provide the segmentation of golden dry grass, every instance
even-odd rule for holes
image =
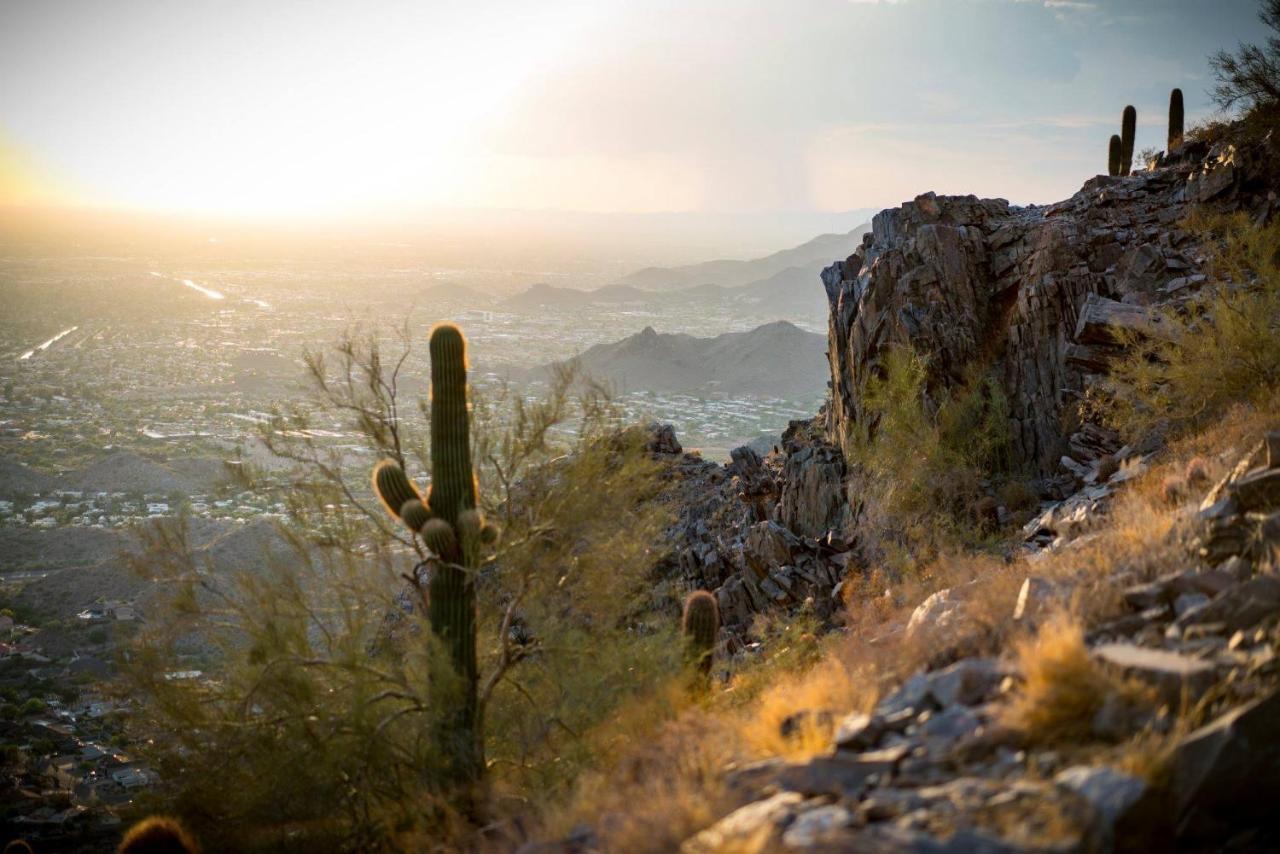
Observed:
[[[659,727],[654,726],[611,762],[602,762],[600,769],[582,777],[571,801],[550,815],[545,825],[552,836],[562,837],[579,824],[588,824],[600,835],[604,851],[661,852],[676,850],[683,840],[734,808],[724,783],[725,768],[747,755],[736,737],[737,731],[720,717],[698,709],[690,709]]]
[[[1272,408],[1241,404],[1212,427],[1173,442],[1147,470],[1118,489],[1104,517],[1086,537],[1032,560],[982,552],[945,553],[902,570],[874,570],[846,580],[842,634],[816,639],[802,620],[770,620],[756,629],[768,638],[765,655],[748,663],[733,663],[731,681],[680,713],[655,714],[650,706],[619,715],[607,728],[617,728],[596,774],[582,780],[575,798],[548,821],[561,836],[581,821],[601,831],[606,850],[667,851],[738,805],[724,786],[723,766],[774,756],[801,759],[829,750],[832,727],[848,712],[866,711],[912,672],[964,654],[1012,655],[1025,678],[1010,697],[1004,722],[1022,732],[1030,742],[1053,745],[1158,781],[1169,745],[1198,719],[1193,710],[1179,710],[1168,732],[1142,731],[1118,745],[1100,743],[1090,731],[1094,716],[1108,695],[1135,706],[1150,706],[1148,692],[1104,671],[1090,659],[1083,631],[1123,612],[1122,589],[1188,563],[1187,510],[1253,446],[1261,434],[1280,425],[1280,414]],[[1062,583],[1075,591],[1032,635],[1011,621],[1020,585],[1030,575]],[[911,613],[927,596],[946,587],[964,590],[964,617],[945,637],[923,633],[908,640],[904,630]],[[1161,485],[1174,474],[1186,491],[1176,505],[1165,501]],[[783,736],[781,723],[792,718],[791,735]]]
[[[1015,653],[1022,681],[1003,710],[1003,723],[1024,735],[1028,742],[1050,744],[1088,741],[1096,714],[1116,687],[1111,679],[1090,657],[1079,622],[1064,612],[1045,620],[1035,636],[1019,640],[1015,645]]]

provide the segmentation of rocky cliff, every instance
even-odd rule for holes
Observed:
[[[1048,477],[1058,472],[1064,455],[1086,465],[1098,456],[1097,430],[1064,417],[1116,353],[1112,330],[1120,326],[1158,335],[1155,309],[1187,301],[1203,283],[1204,254],[1181,224],[1194,205],[1267,213],[1275,197],[1265,179],[1265,152],[1225,144],[1188,143],[1176,158],[1126,177],[1095,176],[1071,198],[1050,206],[1015,207],[1004,200],[926,194],[877,216],[857,253],[828,267],[821,276],[830,303],[829,339],[832,397],[825,426],[833,444],[855,432],[875,430],[861,402],[868,378],[877,374],[890,347],[908,345],[928,360],[930,387],[936,392],[964,382],[975,370],[998,377],[1011,404],[1011,429],[1016,457]]]
[[[1276,205],[1263,142],[1256,148],[1188,143],[1174,158],[1127,177],[1093,177],[1072,198],[1052,206],[1017,208],[1002,200],[925,195],[878,216],[859,250],[822,273],[830,308],[831,400],[817,419],[793,423],[770,455],[739,448],[724,468],[681,454],[672,435],[654,447],[676,457],[683,508],[671,570],[687,585],[717,591],[731,656],[741,650],[757,611],[803,608],[836,624],[849,614],[840,666],[876,683],[863,707],[793,704],[777,728],[783,741],[803,731],[827,747],[724,768],[726,813],[683,843],[686,853],[732,850],[1006,851],[1275,850],[1280,830],[1274,817],[1280,713],[1280,437],[1272,410],[1254,411],[1198,440],[1213,453],[1207,461],[1152,440],[1121,449],[1118,435],[1074,416],[1081,397],[1101,382],[1129,336],[1165,336],[1161,318],[1208,286],[1206,250],[1182,223],[1195,208],[1244,212],[1265,223]],[[839,450],[850,436],[877,430],[862,395],[894,346],[909,346],[926,358],[932,400],[980,375],[995,378],[1008,397],[1015,456],[1037,479],[1041,511],[1026,525],[1024,545],[958,576],[893,586],[859,623],[858,602],[843,610],[841,588],[871,570],[855,546],[863,521],[851,489],[861,476]],[[1061,612],[1070,611],[1070,631],[1053,633]]]
[[[1037,473],[1042,511],[1026,531],[1034,543],[1048,544],[1110,494],[1098,471],[1100,458],[1116,455],[1136,461],[1147,448],[1123,448],[1115,432],[1074,417],[1081,397],[1105,377],[1108,363],[1122,352],[1116,330],[1159,335],[1160,310],[1185,304],[1205,285],[1205,253],[1182,223],[1193,209],[1244,210],[1265,219],[1275,205],[1264,143],[1250,147],[1189,141],[1177,155],[1127,177],[1091,177],[1074,197],[1050,206],[1015,207],[1003,200],[928,194],[877,215],[859,250],[821,273],[829,302],[830,401],[813,422],[793,422],[772,454],[763,457],[743,447],[724,468],[686,458],[681,475],[688,480],[672,563],[685,584],[717,591],[727,628],[742,630],[759,610],[810,604],[824,617],[837,608],[838,584],[856,558],[859,503],[850,486],[859,482],[840,450],[844,439],[856,431],[875,430],[862,402],[867,380],[881,369],[889,348],[908,345],[928,360],[930,393],[935,397],[980,373],[998,378],[1010,403],[1015,462]]]

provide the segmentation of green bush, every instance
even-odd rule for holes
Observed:
[[[670,520],[660,463],[644,451],[642,433],[621,430],[617,412],[590,387],[578,395],[572,376],[558,378],[546,398],[535,402],[505,391],[474,397],[472,448],[484,511],[505,533],[495,552],[473,566],[477,606],[477,655],[489,792],[460,794],[436,737],[467,690],[429,623],[416,564],[425,557],[422,545],[380,511],[368,483],[369,458],[394,458],[407,472],[422,472],[435,449],[407,443],[425,435],[430,404],[409,407],[394,399],[396,359],[383,361],[373,340],[341,341],[334,364],[312,356],[313,398],[280,414],[263,436],[274,453],[297,464],[281,496],[289,513],[279,532],[289,546],[287,559],[256,558],[216,575],[205,572],[181,517],[144,527],[134,569],[160,579],[171,597],[141,629],[124,668],[138,705],[129,729],[167,784],[157,809],[179,815],[211,850],[421,850],[471,847],[476,818],[501,819],[500,804],[517,804],[525,815],[559,796],[595,758],[588,737],[632,697],[656,690],[680,672],[674,621],[657,609],[650,581],[655,544]],[[369,457],[327,444],[307,429],[315,418],[363,437]],[[162,674],[189,669],[193,648],[207,656],[208,680],[167,680]]]
[[[1142,339],[1130,334],[1122,337],[1131,350],[1114,368],[1108,396],[1098,402],[1111,423],[1127,436],[1136,437],[1163,420],[1182,430],[1206,423],[1238,400],[1264,405],[1272,403],[1280,386],[1280,221],[1255,229],[1243,214],[1192,217],[1186,225],[1205,240],[1211,252],[1208,269],[1211,285],[1179,312],[1165,312],[1163,327],[1169,331],[1166,337]]]
[[[868,424],[846,442],[846,457],[869,475],[870,488],[891,518],[907,527],[915,526],[929,540],[931,528],[968,532],[972,505],[981,496],[980,477],[1008,473],[1011,466],[1008,400],[994,378],[975,376],[962,386],[931,400],[927,390],[928,372],[925,360],[908,347],[897,347],[888,353],[881,372],[868,381],[863,398]]]

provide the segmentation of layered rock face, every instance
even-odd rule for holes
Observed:
[[[1116,326],[1157,333],[1154,308],[1188,299],[1205,279],[1201,271],[1204,258],[1192,235],[1178,226],[1193,204],[1210,202],[1228,210],[1256,202],[1258,166],[1235,147],[1188,147],[1179,159],[1157,169],[1123,177],[1097,176],[1067,201],[1047,207],[1013,207],[1003,200],[926,195],[877,215],[859,251],[821,274],[830,305],[829,342],[832,395],[826,426],[833,443],[874,428],[862,403],[867,380],[879,370],[890,347],[909,345],[928,360],[930,389],[935,395],[988,372],[1000,379],[1011,404],[1011,433],[1018,460],[1049,476],[1074,449],[1063,417],[1115,353],[1112,331]]]
[[[811,422],[793,422],[774,452],[763,458],[748,446],[733,450],[730,464],[721,466],[681,452],[677,443],[669,442],[650,448],[671,461],[672,492],[681,515],[670,535],[673,553],[658,575],[678,578],[683,587],[714,591],[728,635],[736,639],[747,630],[756,612],[808,605],[820,619],[830,616],[838,605],[837,586],[846,573],[851,558],[848,540],[840,533],[852,524],[843,493],[845,467],[839,451],[815,435]],[[658,436],[670,427],[654,427]]]
[[[1109,361],[1121,353],[1116,330],[1159,336],[1161,310],[1192,299],[1206,281],[1204,251],[1181,223],[1197,204],[1227,211],[1271,206],[1259,154],[1223,144],[1214,149],[1192,142],[1172,161],[1128,177],[1095,177],[1068,200],[1049,207],[1015,207],[1002,200],[926,195],[878,215],[858,252],[822,273],[831,310],[828,348],[832,385],[830,403],[813,422],[794,422],[767,457],[741,447],[724,468],[688,456],[680,465],[682,519],[673,532],[674,556],[663,574],[717,594],[726,628],[745,629],[755,612],[810,603],[821,618],[838,609],[838,586],[855,560],[858,516],[850,485],[858,480],[840,451],[846,437],[875,428],[863,403],[866,382],[879,371],[890,348],[909,345],[927,359],[931,399],[984,375],[997,377],[1009,399],[1015,460],[1040,474],[1040,496],[1065,501],[1033,520],[1026,531],[1037,545],[1050,544],[1091,516],[1110,490],[1102,460],[1136,462],[1152,451],[1146,446],[1123,448],[1115,432],[1074,418],[1080,397],[1106,374]]]

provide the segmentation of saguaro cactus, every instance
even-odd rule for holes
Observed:
[[[692,671],[698,674],[704,682],[709,681],[712,667],[720,620],[717,601],[714,595],[706,591],[695,591],[686,600],[683,613],[682,630],[685,641],[686,659]]]
[[[1137,116],[1136,109],[1131,105],[1125,107],[1122,117],[1122,143],[1121,174],[1127,176],[1131,174],[1133,159],[1136,134],[1136,124]]]
[[[493,541],[495,529],[485,524],[476,508],[477,490],[471,462],[464,337],[458,327],[445,323],[434,328],[430,341],[431,375],[431,488],[425,500],[395,461],[385,460],[374,467],[373,488],[388,511],[421,537],[425,545],[439,558],[432,571],[428,587],[428,614],[433,634],[441,641],[464,688],[456,709],[442,720],[440,737],[460,781],[475,781],[482,775],[484,764],[477,695],[476,610],[474,580],[470,571],[479,564],[480,543]]]
[[[1122,155],[1122,141],[1120,136],[1113,134],[1110,139],[1108,155],[1108,174],[1111,176],[1119,176],[1121,173]]]
[[[1167,145],[1166,152],[1171,153],[1180,147],[1184,133],[1184,100],[1182,90],[1175,87],[1171,92],[1169,110]]]

